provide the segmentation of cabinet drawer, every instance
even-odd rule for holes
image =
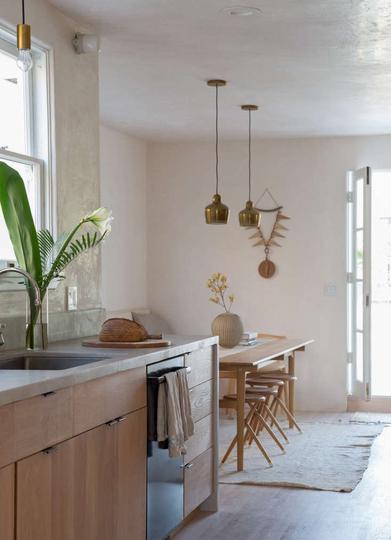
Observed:
[[[186,356],[186,366],[191,367],[191,372],[188,376],[189,389],[213,378],[213,361],[212,348],[208,347],[191,353]]]
[[[213,450],[209,449],[193,461],[190,468],[185,468],[184,485],[184,511],[185,517],[188,515],[211,495],[213,491]]]
[[[74,435],[78,434],[118,417],[138,409],[146,406],[146,372],[144,367],[130,370],[75,386],[73,390],[74,392]]]
[[[187,452],[184,457],[186,463],[188,463],[207,450],[213,446],[213,415],[209,415],[195,423],[194,435],[187,441]]]
[[[58,391],[7,405],[0,408],[0,467],[16,461],[71,437],[72,433],[72,388],[65,388]]]
[[[213,383],[213,381],[211,380],[194,387],[190,390],[190,398],[192,410],[192,416],[195,423],[204,417],[212,414]]]

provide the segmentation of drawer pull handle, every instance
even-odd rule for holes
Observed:
[[[50,447],[42,451],[45,454],[49,455],[54,453],[57,452],[57,447],[55,446],[51,447]]]
[[[193,463],[189,463],[187,464],[186,464],[184,468],[188,470],[192,468],[193,467]]]
[[[107,426],[110,427],[111,427],[120,423],[124,421],[128,417],[124,416],[123,416],[116,418],[106,423]]]
[[[56,394],[56,392],[54,391],[48,391],[50,392],[46,392],[41,395],[46,398],[47,397],[49,397]]]

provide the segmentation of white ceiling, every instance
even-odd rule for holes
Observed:
[[[149,140],[202,140],[213,137],[214,89],[206,87],[207,78],[226,78],[229,84],[221,92],[221,125],[223,138],[242,138],[246,137],[247,119],[239,105],[250,102],[261,105],[253,120],[254,136],[293,136],[378,134],[391,133],[391,0],[250,0],[237,2],[261,8],[263,15],[252,17],[234,17],[221,13],[222,8],[237,4],[230,0],[49,0],[68,15],[95,27],[101,37],[101,112],[103,122]]]

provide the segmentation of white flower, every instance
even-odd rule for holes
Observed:
[[[111,222],[113,219],[111,210],[103,207],[96,209],[91,215],[86,216],[85,221],[90,222],[96,226],[101,234],[107,234],[111,232]]]

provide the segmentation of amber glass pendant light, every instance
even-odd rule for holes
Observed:
[[[228,222],[229,214],[229,208],[221,202],[221,197],[219,193],[219,120],[218,97],[218,88],[226,85],[226,81],[222,80],[211,80],[207,82],[208,86],[216,87],[216,118],[215,122],[216,136],[215,142],[216,164],[216,189],[215,194],[212,199],[212,203],[205,208],[205,215],[206,223],[216,225],[221,224],[225,224]]]
[[[252,165],[251,161],[252,155],[252,144],[251,121],[251,113],[258,110],[258,106],[254,105],[244,105],[240,108],[245,111],[248,111],[248,152],[249,156],[248,173],[248,199],[245,208],[239,212],[239,220],[240,226],[245,227],[256,227],[260,224],[261,215],[259,211],[255,208],[251,199],[251,181]]]
[[[33,61],[31,47],[31,29],[30,25],[26,24],[25,19],[25,2],[26,1],[22,0],[22,23],[17,25],[17,47],[19,51],[18,57],[16,62],[18,67],[21,71],[26,72],[30,70],[33,65]]]

